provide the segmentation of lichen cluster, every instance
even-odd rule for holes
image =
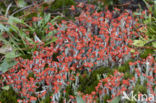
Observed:
[[[3,81],[1,81],[3,85],[8,85],[19,95],[8,99],[11,100],[16,100],[20,103],[30,102],[33,103],[41,102],[42,103],[59,103],[76,102],[76,96],[78,95],[82,97],[83,101],[90,103],[101,103],[108,102],[112,100],[118,96],[122,96],[125,91],[128,95],[132,90],[136,93],[146,93],[147,95],[151,94],[155,95],[155,91],[156,89],[155,85],[156,67],[156,63],[155,58],[150,55],[148,50],[144,54],[140,54],[142,58],[138,57],[140,55],[138,51],[132,52],[133,42],[132,40],[139,37],[141,34],[136,31],[134,27],[139,25],[134,17],[131,16],[128,10],[121,13],[117,8],[112,12],[108,10],[97,12],[97,8],[95,5],[79,3],[76,7],[72,6],[71,11],[80,10],[81,14],[77,17],[75,17],[75,21],[70,21],[62,20],[60,24],[53,25],[50,23],[46,24],[50,26],[46,32],[50,32],[55,30],[58,32],[54,35],[57,39],[56,42],[51,44],[48,48],[41,45],[38,46],[39,51],[35,51],[31,59],[27,59],[17,58],[18,63],[14,66],[6,73],[2,75]],[[120,100],[122,103],[126,102],[126,100]],[[5,100],[1,100],[2,102]]]

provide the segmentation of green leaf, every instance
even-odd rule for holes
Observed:
[[[50,32],[49,32],[47,36],[49,37],[57,33],[57,32],[58,31],[54,30]]]
[[[53,37],[52,40],[46,43],[45,42],[45,46],[51,43],[56,41],[58,39],[55,37]]]
[[[144,46],[145,42],[146,44],[146,41],[140,40],[134,40],[133,46],[134,45],[138,47],[140,47]]]
[[[156,42],[153,42],[152,45],[155,49],[156,47]]]
[[[9,29],[14,31],[17,32],[19,31],[18,27],[14,25],[11,24]]]
[[[82,98],[83,97],[77,96],[76,99],[77,103],[85,103]]]
[[[52,42],[55,42],[57,39],[58,38],[54,37],[52,38]]]
[[[0,52],[1,54],[5,54],[11,51],[12,51],[12,47],[9,45],[4,45],[4,46],[0,48]]]
[[[120,97],[118,96],[114,98],[111,102],[112,103],[119,103],[120,99]]]
[[[17,62],[13,60],[7,59],[5,58],[2,62],[2,64],[0,66],[0,72],[1,70],[3,74],[4,73],[10,69],[8,68],[10,68],[15,65],[17,64]]]
[[[50,20],[51,14],[49,13],[48,15],[44,16],[44,23],[46,23]]]
[[[130,53],[131,51],[131,53],[135,53],[135,49],[131,49]]]
[[[49,22],[53,24],[51,25],[54,25],[56,20],[60,18],[61,18],[61,16],[57,16],[55,17]]]
[[[22,8],[26,6],[26,4],[25,0],[17,0],[17,7],[18,7]]]
[[[148,8],[150,8],[150,5],[145,1],[147,0],[143,0],[147,7]]]
[[[5,86],[1,88],[4,90],[9,90],[9,86]]]
[[[0,41],[3,41],[4,43],[5,44],[9,44],[9,41],[2,37],[0,33]]]
[[[141,14],[142,13],[135,12],[134,15],[136,15],[140,16]]]
[[[0,24],[0,29],[1,31],[5,31],[6,30],[7,31],[9,29],[4,26],[5,25]]]
[[[26,36],[26,40],[28,40],[31,44],[35,44],[35,43],[31,38],[27,37]]]
[[[5,17],[9,16],[8,15],[9,9],[11,8],[12,4],[13,3],[10,3],[7,8],[5,13]]]
[[[154,48],[156,48],[156,42],[153,42],[152,45]],[[156,50],[153,50],[155,51],[156,51]]]
[[[15,51],[13,51],[8,53],[4,56],[7,58],[11,58],[9,59],[14,58],[15,58],[19,56],[19,55],[16,54]]]
[[[9,16],[9,18],[8,23],[11,24],[15,23],[15,24],[19,23],[23,23],[21,22],[23,21],[15,17],[11,16]]]
[[[97,74],[97,79],[100,80],[100,76],[101,75]]]

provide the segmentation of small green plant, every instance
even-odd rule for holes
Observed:
[[[51,5],[51,9],[54,10],[61,9],[65,10],[66,7],[72,5],[76,4],[75,3],[75,1],[73,0],[55,0]]]
[[[154,50],[150,49],[145,49],[143,53],[140,54],[140,57],[144,59],[150,54],[154,54]]]
[[[119,71],[119,72],[123,72],[124,73],[130,70],[129,63],[130,62],[134,60],[129,60],[127,61],[122,65],[118,67],[117,67]]]
[[[56,41],[58,39],[52,36],[56,33],[58,32],[56,30],[48,33],[46,33],[46,29],[47,31],[49,27],[47,23],[52,23],[50,24],[54,25],[57,18],[59,18],[59,16],[58,16],[51,20],[51,15],[49,14],[45,14],[43,19],[39,21],[35,22],[34,21],[32,26],[31,26],[26,23],[23,19],[19,19],[15,17],[9,16],[9,18],[7,22],[8,25],[2,24],[0,24],[0,41],[2,41],[4,45],[2,46],[4,47],[0,48],[0,53],[4,55],[5,57],[5,58],[0,66],[0,71],[5,72],[11,67],[16,64],[13,59],[20,56],[24,58],[31,58],[32,53],[36,50],[37,50],[37,45],[40,43],[45,43],[45,46],[50,44],[51,43]],[[8,35],[8,38],[4,38],[3,35],[5,32],[5,35]],[[26,33],[27,31],[28,33],[28,34]],[[36,43],[37,42],[39,43]]]
[[[37,103],[50,103],[51,99],[50,98],[51,95],[49,94],[47,95],[46,95],[45,99],[44,99]]]
[[[24,29],[19,29],[21,28],[17,27],[17,24],[25,25],[27,27],[31,30],[32,28],[26,24],[23,20],[10,16],[8,20],[8,25],[5,25],[1,24],[0,27],[1,27],[0,32],[1,30],[0,34],[1,42],[2,40],[4,44],[9,44],[9,46],[11,46],[14,52],[15,51],[19,51],[20,54],[25,54],[25,51],[22,49],[27,48],[28,52],[30,49],[30,48],[28,44],[27,45],[26,41],[32,44],[34,44],[36,43],[32,41],[34,40],[32,39],[26,34]],[[9,38],[3,38],[3,34],[4,32],[7,33],[8,37]]]
[[[147,92],[147,88],[145,86],[141,85],[136,85],[134,88],[134,93],[138,94],[139,92],[143,94],[146,94]]]
[[[43,42],[47,45],[53,42],[55,42],[56,38],[54,37],[53,37],[55,33],[58,33],[56,32],[58,31],[54,30],[48,33],[46,33],[46,29],[47,31],[49,27],[50,26],[46,24],[51,23],[53,25],[55,25],[56,21],[56,20],[60,18],[60,16],[57,16],[52,19],[51,18],[51,14],[47,14],[45,13],[42,18],[41,20],[34,22],[33,21],[32,30],[31,29],[30,34],[33,38],[34,36],[34,39],[38,40]],[[39,14],[38,19],[40,16]]]
[[[80,84],[78,85],[80,85],[78,89],[80,91],[86,94],[89,93],[90,93],[95,90],[95,87],[98,83],[103,73],[104,74],[111,75],[113,72],[113,70],[109,68],[104,67],[100,67],[102,68],[99,68],[95,70],[89,75],[88,74],[86,71],[80,76]]]
[[[0,90],[0,102],[3,103],[17,103],[18,97],[18,95],[13,91],[14,90],[10,88],[9,90]]]
[[[142,16],[144,16],[144,19],[142,19],[142,22],[145,26],[146,27],[142,30],[140,31],[144,33],[149,37],[146,39],[145,40],[142,36],[139,40],[134,40],[134,45],[137,46],[143,47],[144,46],[149,45],[155,48],[156,48],[156,27],[155,29],[156,25],[156,1],[152,0],[149,1],[145,0],[144,1],[147,7],[150,12],[145,11],[144,13],[146,13]],[[140,16],[141,14],[140,12],[140,14],[138,13]]]

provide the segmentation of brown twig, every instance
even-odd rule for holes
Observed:
[[[4,16],[0,16],[0,20],[7,20],[9,19]]]
[[[153,42],[156,42],[156,40],[152,40],[144,44],[144,46]]]
[[[31,12],[25,15],[18,17],[21,18],[25,16],[29,16],[28,15],[37,11],[37,10],[34,9],[39,8],[44,4],[46,3],[44,2],[42,2],[42,3],[34,5],[34,3],[30,8],[26,8],[32,11]],[[25,10],[25,9],[24,8],[24,10]]]
[[[0,59],[0,62],[6,57],[4,56],[3,55]]]
[[[124,4],[116,5],[113,5],[118,7],[119,6],[127,6],[131,4],[131,1]]]
[[[4,24],[7,25],[9,23],[5,20],[0,20],[0,24]]]
[[[19,12],[29,8],[33,6],[33,4],[30,5],[25,7],[18,10],[11,14],[11,16],[12,16]]]
[[[151,49],[156,50],[156,48],[148,46],[146,46],[138,47],[133,45],[133,49],[137,50],[140,49]]]

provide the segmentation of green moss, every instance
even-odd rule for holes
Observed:
[[[125,73],[123,78],[125,79],[129,79],[133,77],[133,75],[128,72]]]
[[[121,72],[126,73],[124,72],[129,72],[130,71],[129,62],[134,61],[132,60],[128,60],[128,61],[124,63],[124,64],[119,67],[118,66],[118,71]]]
[[[0,90],[0,102],[5,103],[17,103],[18,96],[11,87],[9,90]]]
[[[147,89],[146,86],[140,85],[136,85],[133,90],[134,90],[134,94],[138,94],[139,92],[143,94],[146,94],[147,93]]]
[[[147,80],[145,80],[143,85],[146,86],[147,84]]]
[[[49,94],[47,95],[46,95],[45,99],[44,99],[41,101],[37,103],[50,103],[51,101],[50,96],[52,95]]]
[[[140,79],[139,77],[136,83],[136,85],[142,84],[141,83]]]
[[[113,70],[109,68],[102,67],[98,69],[93,71],[90,76],[89,76],[87,72],[85,72],[82,74],[81,75],[79,81],[80,79],[80,83],[79,86],[78,91],[80,91],[86,94],[88,94],[95,90],[95,88],[99,82],[99,80],[102,76],[102,74],[106,74],[109,75],[113,74]]]
[[[140,55],[141,58],[145,59],[149,54],[153,54],[154,52],[154,50],[150,49],[144,49],[146,50],[142,53]]]
[[[108,102],[106,101],[112,98],[108,95],[105,95],[103,99],[104,101],[104,103]]]
[[[59,53],[54,53],[52,58],[54,59],[52,60],[58,62],[57,56],[59,56]]]
[[[29,80],[31,79],[29,78],[33,78],[36,79],[33,72],[29,73],[29,74],[27,78]]]
[[[117,69],[121,72],[126,72],[127,68],[124,66],[122,66]]]
[[[71,85],[70,85],[66,87],[66,96],[64,96],[68,99],[69,99],[69,95],[73,95],[74,97],[74,90],[73,90]]]
[[[148,35],[149,38],[155,40],[156,38],[156,34],[155,36],[156,30],[156,18],[154,17],[151,18],[151,17],[148,18],[152,20],[147,20],[147,24],[148,22],[147,26],[147,30],[146,35]]]
[[[61,8],[63,9],[66,5],[67,6],[74,5],[75,3],[75,1],[73,0],[55,0],[51,5],[51,9],[54,10]]]
[[[59,103],[63,103],[64,98],[66,98],[66,100],[67,100],[71,99],[69,97],[70,95],[75,96],[74,91],[75,90],[73,90],[71,85],[70,85],[66,87],[66,90],[65,97],[61,96],[59,100]],[[62,90],[62,92],[63,92],[63,91]]]
[[[90,76],[88,74],[85,70],[85,72],[81,74],[80,79],[79,77],[80,82],[78,90],[86,94],[90,93],[95,90],[95,88],[99,82],[99,78],[100,79],[102,78],[102,74],[106,74],[107,76],[112,75],[113,75],[113,71],[116,69],[120,72],[121,72],[125,73],[124,78],[125,79],[132,78],[133,76],[133,74],[130,74],[130,71],[129,62],[134,60],[128,60],[128,61],[124,63],[124,64],[119,67],[114,67],[113,69],[106,67],[102,67],[97,69],[92,72]]]

